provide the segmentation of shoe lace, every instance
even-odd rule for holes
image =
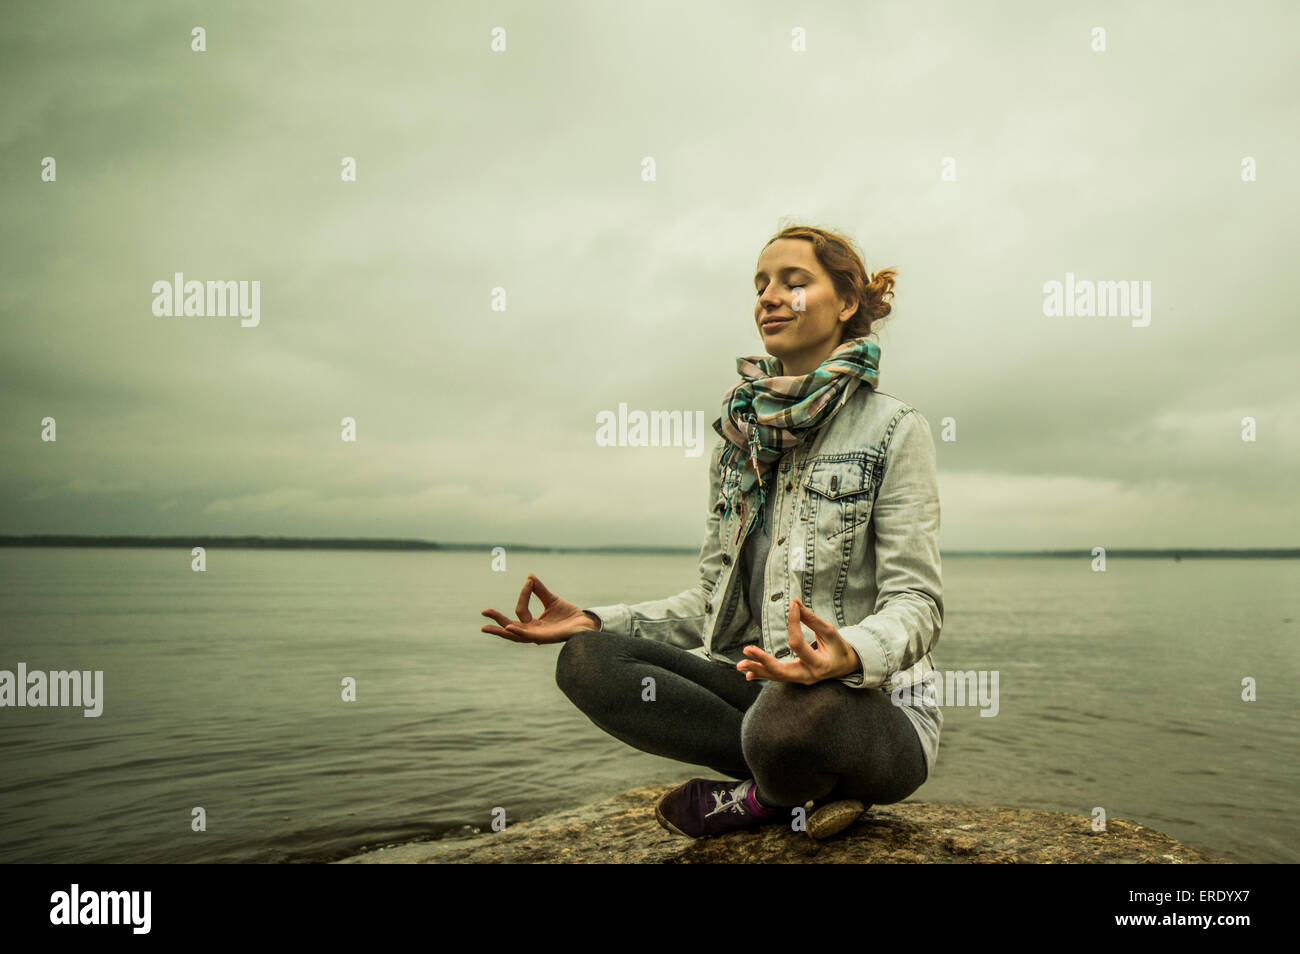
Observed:
[[[747,813],[744,803],[747,786],[743,784],[733,789],[729,788],[723,788],[715,789],[710,793],[715,801],[715,807],[703,817],[708,818],[723,812],[734,811],[743,815]],[[729,800],[723,796],[730,796]]]

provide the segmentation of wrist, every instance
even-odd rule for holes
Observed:
[[[863,671],[861,660],[854,648],[850,645],[848,648],[848,655],[841,672],[839,672],[835,678],[839,678],[850,677],[856,675],[861,675]]]

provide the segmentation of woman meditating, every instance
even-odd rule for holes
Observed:
[[[490,608],[482,631],[519,642],[563,642],[555,675],[560,688],[600,729],[643,751],[712,769],[726,779],[694,778],[664,795],[655,807],[659,822],[673,832],[697,838],[766,823],[788,824],[812,806],[806,829],[819,838],[841,829],[871,805],[901,801],[922,785],[934,768],[943,718],[928,691],[943,614],[935,447],[927,420],[913,407],[877,389],[880,348],[867,338],[874,322],[889,314],[895,272],[888,268],[869,277],[861,257],[846,238],[821,228],[793,226],[780,231],[762,250],[754,277],[756,326],[769,357],[737,358],[740,378],[724,397],[710,469],[709,510],[696,585],[664,600],[581,608],[554,595],[532,574],[519,594],[515,621]],[[545,611],[534,619],[527,604],[536,593]]]

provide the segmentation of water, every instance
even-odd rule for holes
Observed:
[[[508,823],[641,784],[666,783],[711,772],[632,750],[596,729],[554,686],[556,646],[518,645],[480,632],[486,606],[510,614],[528,571],[578,606],[659,598],[689,586],[695,562],[691,556],[514,555],[507,573],[492,572],[489,554],[210,550],[206,573],[191,572],[188,550],[0,548],[0,669],[103,669],[105,702],[101,718],[84,718],[80,709],[0,708],[0,861],[93,862],[301,861],[337,858],[364,847],[489,827],[494,807],[505,808]],[[1279,560],[1110,560],[1107,573],[1091,573],[1087,561],[947,557],[944,562],[946,620],[935,659],[940,669],[999,670],[1000,713],[987,719],[975,708],[947,708],[937,769],[913,800],[1027,807],[1133,819],[1234,861],[1300,862],[1297,821],[1300,562]],[[1258,683],[1258,702],[1241,702],[1241,680],[1248,675]],[[356,679],[357,702],[341,701],[343,678]],[[190,828],[195,807],[206,812],[206,832]]]

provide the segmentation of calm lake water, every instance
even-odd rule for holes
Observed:
[[[484,554],[209,550],[206,573],[192,573],[188,550],[0,548],[0,670],[103,669],[104,713],[96,720],[73,708],[0,708],[0,862],[262,862],[327,860],[367,847],[490,826],[493,808],[505,807],[508,823],[639,785],[714,773],[630,749],[600,731],[569,703],[553,682],[556,647],[515,644],[480,632],[486,606],[510,613],[528,571],[578,606],[637,601],[675,594],[692,583],[695,557],[518,554],[502,574]],[[946,619],[935,657],[940,670],[998,670],[999,713],[990,719],[974,708],[947,707],[936,773],[910,800],[1027,807],[1132,819],[1234,861],[1299,862],[1300,726],[1300,562],[1281,560],[1109,560],[1107,573],[1091,572],[1088,560],[947,557],[944,561]],[[1241,701],[1243,677],[1256,679],[1258,701]],[[356,679],[356,702],[341,701],[342,678]],[[206,812],[206,832],[190,830],[195,806]]]

